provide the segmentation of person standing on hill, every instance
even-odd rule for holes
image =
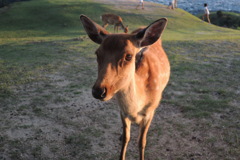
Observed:
[[[177,8],[177,0],[173,0],[173,8]]]
[[[175,10],[173,9],[177,8],[177,0],[173,0],[169,2],[168,9],[170,9]]]
[[[173,10],[174,8],[174,0],[172,0],[171,2],[170,0],[168,7],[166,8],[171,9]]]
[[[144,8],[143,0],[139,0],[139,3],[136,7],[137,10],[140,5],[141,5],[143,10]]]
[[[205,18],[206,17],[209,24],[211,23],[210,20],[209,16],[210,14],[208,7],[208,5],[206,2],[204,5],[204,9],[203,22]]]

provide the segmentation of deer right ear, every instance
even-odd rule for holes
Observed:
[[[135,36],[138,47],[144,47],[150,45],[151,45],[157,41],[161,36],[163,31],[165,28],[167,24],[167,20],[166,18],[162,18],[158,20],[149,25],[148,27],[139,31]]]
[[[86,16],[84,15],[80,15],[80,19],[84,27],[84,28],[88,35],[90,39],[96,43],[101,44],[103,40],[106,36],[108,34],[109,34],[105,29],[96,23]]]

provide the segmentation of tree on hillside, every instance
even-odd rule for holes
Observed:
[[[216,13],[218,18],[221,18],[223,15],[222,11],[217,11],[217,13]]]
[[[6,6],[8,4],[8,0],[0,0],[0,8]]]
[[[217,12],[213,13],[215,12],[212,13],[210,18],[211,18],[212,25],[213,24],[217,25],[219,26],[231,28],[235,29],[239,29],[240,27],[240,15],[235,14],[228,12],[217,11]],[[199,18],[201,17],[199,14]]]
[[[8,5],[11,3],[18,1],[24,1],[22,0],[0,0],[0,8]]]

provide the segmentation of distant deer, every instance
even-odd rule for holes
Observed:
[[[115,94],[119,103],[121,119],[123,124],[122,145],[120,159],[125,160],[127,146],[130,139],[130,131],[131,123],[137,123],[139,126],[139,135],[138,139],[139,145],[140,160],[144,160],[144,154],[146,143],[146,138],[148,130],[154,115],[155,111],[158,106],[162,96],[162,93],[169,80],[170,74],[170,65],[167,56],[163,50],[160,38],[163,31],[167,23],[167,19],[163,18],[154,22],[144,29],[139,29],[130,34],[109,34],[106,30],[84,15],[80,15],[80,19],[90,39],[94,42],[101,45],[100,46],[95,53],[97,57],[98,67],[98,77],[92,89],[92,96],[102,101],[110,100]]]
[[[126,34],[128,32],[128,28],[126,25],[126,28],[123,24],[122,18],[120,16],[113,14],[104,14],[100,16],[100,20],[101,19],[103,23],[103,27],[105,28],[109,25],[107,24],[114,25],[114,33],[117,30],[118,33],[118,28],[121,27]]]

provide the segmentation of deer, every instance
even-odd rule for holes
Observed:
[[[92,96],[101,101],[107,101],[111,99],[115,96],[119,105],[120,115],[123,127],[122,136],[122,145],[121,149],[120,160],[125,160],[127,147],[130,140],[130,132],[131,124],[137,124],[139,127],[138,143],[139,153],[139,159],[144,160],[144,154],[147,140],[146,140],[148,131],[157,107],[159,106],[163,91],[167,85],[170,77],[170,64],[167,56],[162,46],[161,36],[167,24],[167,19],[163,18],[156,20],[147,27],[138,29],[129,34],[120,33],[112,34],[96,23],[85,15],[80,15],[80,20],[87,34],[91,40],[99,45],[95,53],[97,57],[98,69],[97,79],[92,88]]]
[[[114,31],[115,33],[117,30],[117,33],[120,26],[123,30],[125,34],[126,33],[128,32],[128,28],[126,25],[126,28],[123,24],[123,21],[121,17],[117,15],[113,14],[104,14],[100,16],[101,21],[102,19],[103,25],[101,25],[105,28],[109,25],[107,24],[114,25]]]

